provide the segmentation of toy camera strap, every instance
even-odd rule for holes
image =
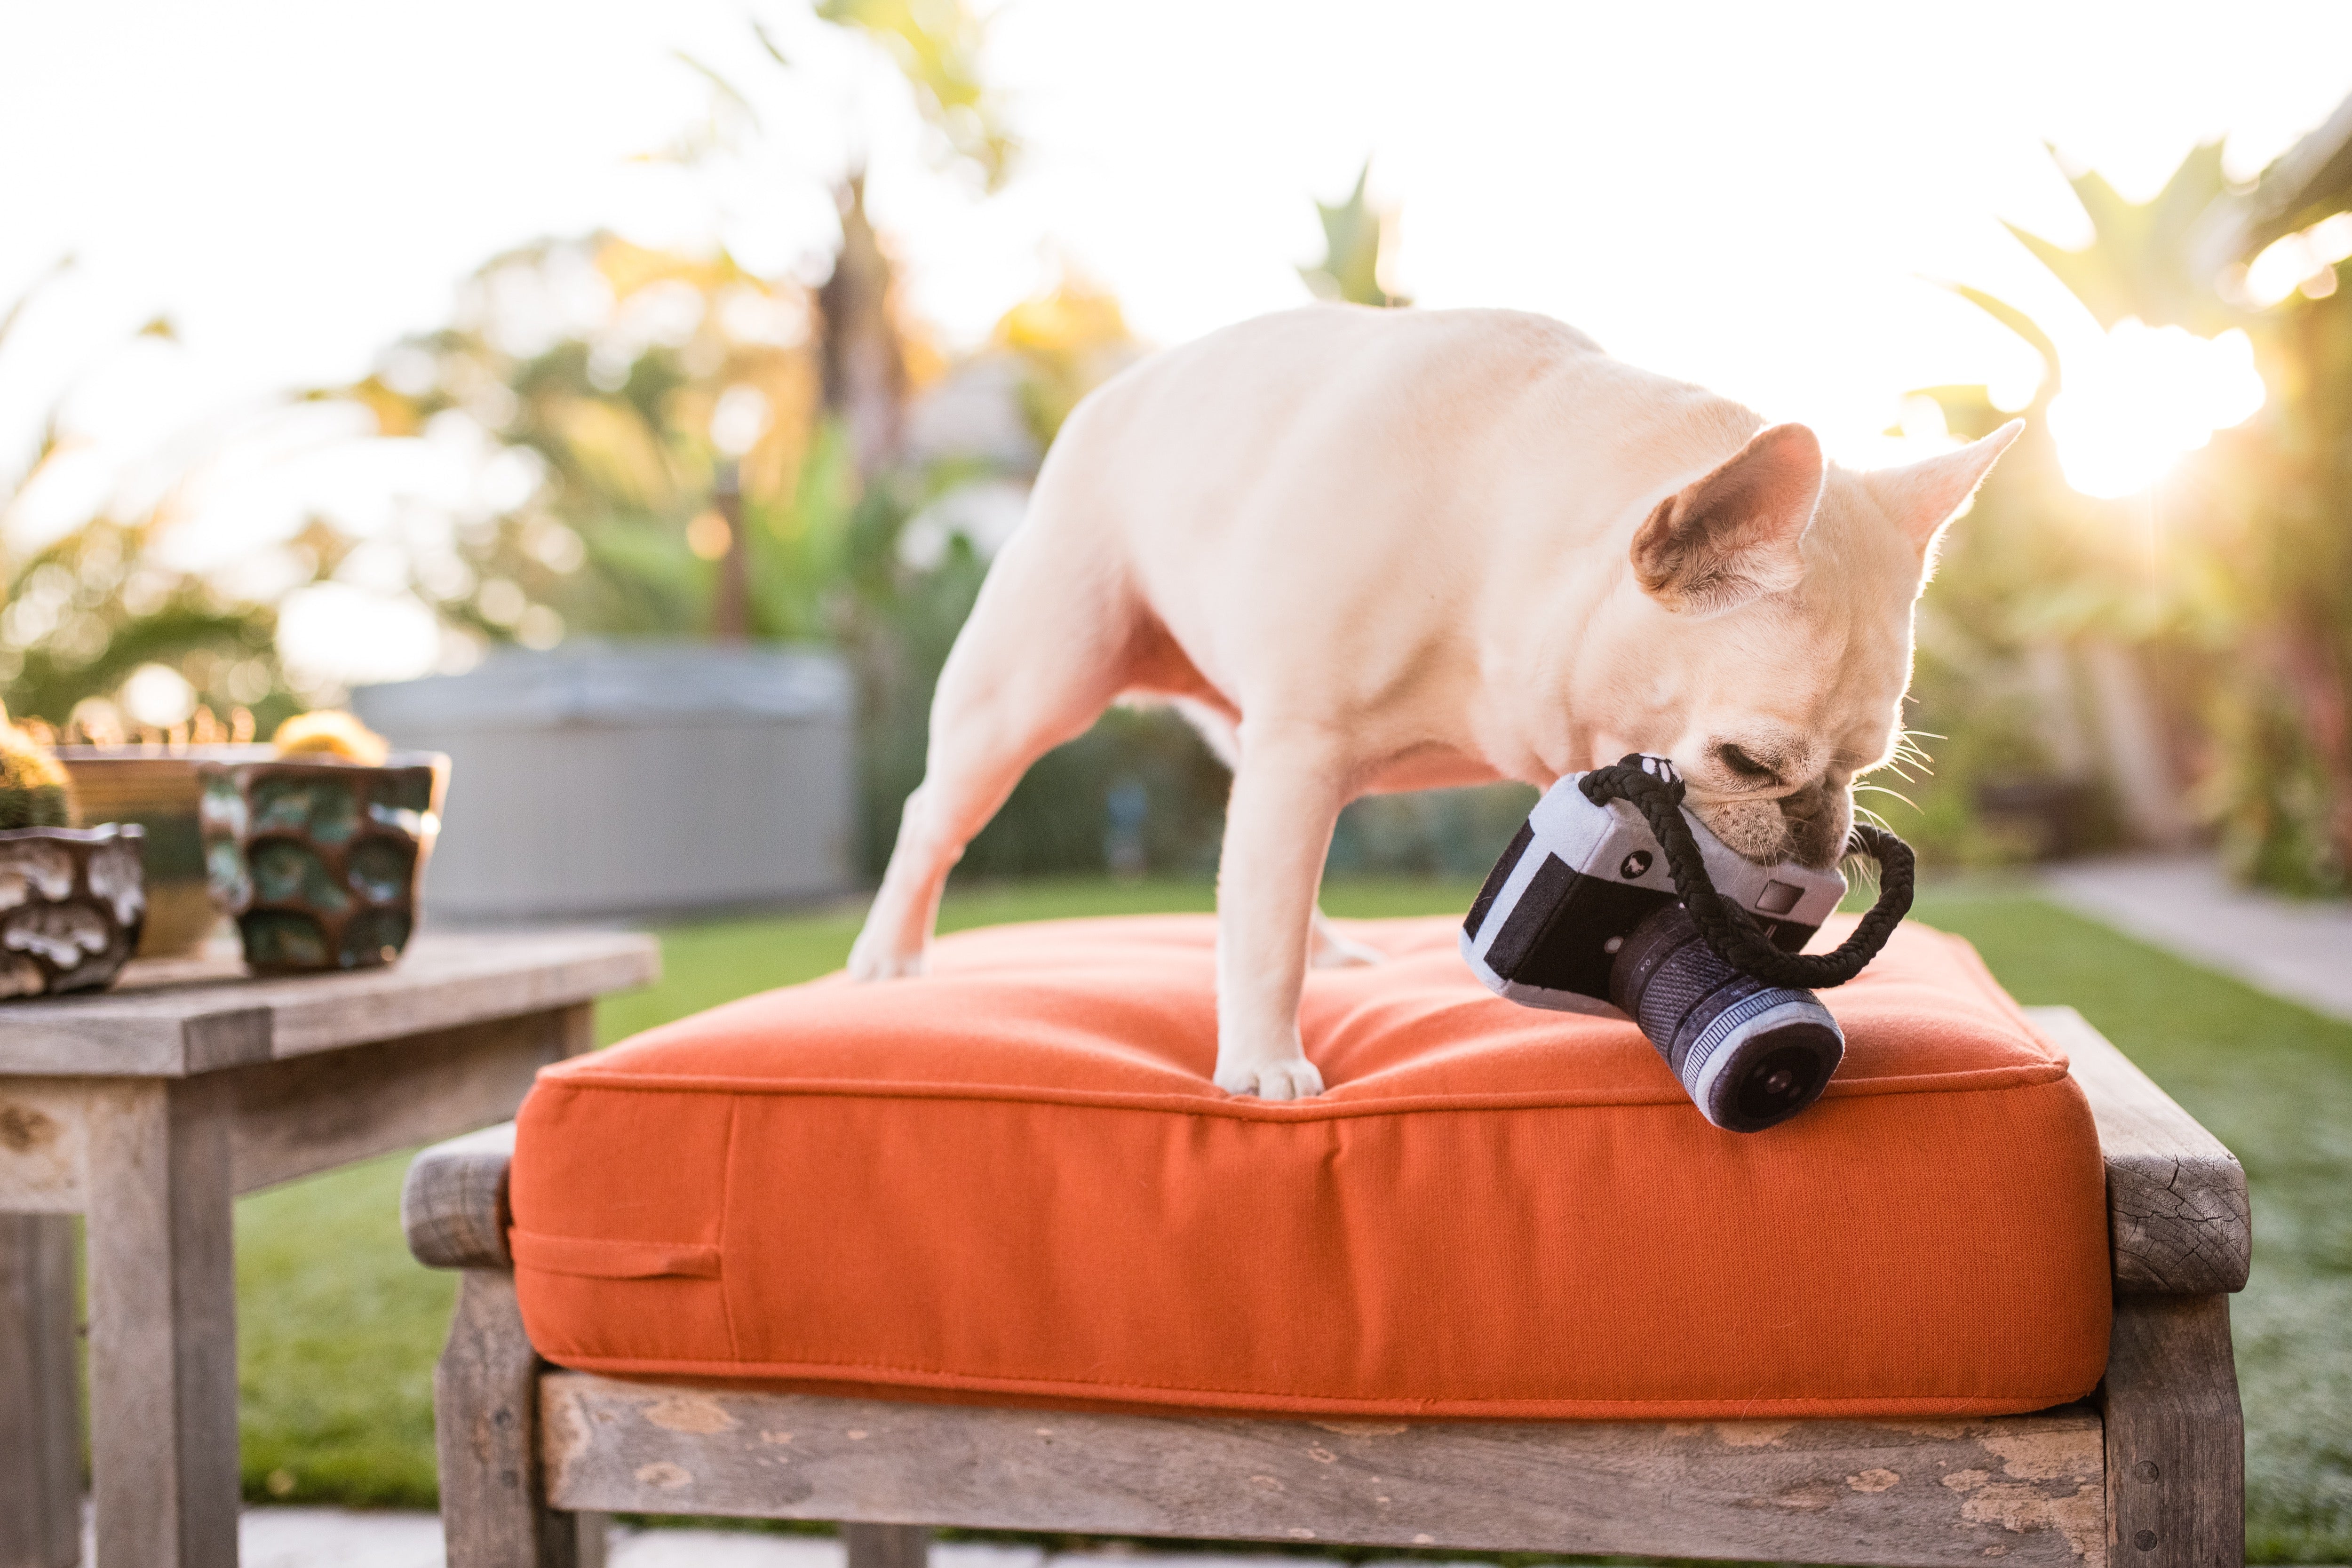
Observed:
[[[1891,832],[1864,822],[1853,825],[1847,850],[1869,856],[1879,866],[1880,893],[1845,942],[1827,954],[1795,954],[1777,949],[1747,910],[1723,901],[1709,879],[1697,845],[1681,811],[1686,785],[1667,762],[1633,752],[1616,764],[1587,772],[1578,787],[1597,805],[1622,798],[1641,813],[1664,852],[1673,884],[1708,947],[1731,967],[1777,986],[1811,989],[1831,988],[1851,980],[1875,957],[1913,903],[1916,861],[1910,847]]]

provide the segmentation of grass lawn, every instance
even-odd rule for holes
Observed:
[[[2179,962],[2015,890],[1978,886],[1927,889],[1918,915],[1970,939],[2021,1002],[2074,1004],[2238,1153],[2252,1176],[2258,1226],[2253,1281],[2234,1307],[2238,1360],[2249,1429],[2249,1555],[2257,1562],[2315,1563],[2352,1559],[2352,1029]],[[244,1474],[255,1500],[430,1506],[434,1498],[429,1377],[453,1293],[452,1280],[410,1264],[397,1231],[396,1194],[405,1157],[394,1157],[242,1200],[237,1215]],[[606,1041],[733,996],[823,973],[845,956],[861,911],[846,910],[675,928],[666,932],[662,984],[603,1007],[599,1032]],[[1083,881],[976,889],[950,893],[941,923],[949,928],[1066,915],[1212,907],[1207,885]],[[1337,915],[1459,911],[1475,890],[1468,885],[1369,882],[1334,885],[1325,903]]]

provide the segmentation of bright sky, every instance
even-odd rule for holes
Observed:
[[[2042,141],[2145,195],[2196,140],[2228,135],[2232,173],[2252,174],[2352,90],[2352,6],[2322,3],[1907,5],[1277,3],[1274,0],[1013,0],[1000,9],[990,61],[1031,153],[998,196],[930,171],[902,89],[869,53],[782,0],[759,6],[803,68],[787,78],[752,45],[741,4],[413,0],[394,8],[260,3],[44,5],[0,0],[1,300],[68,250],[80,259],[0,362],[0,477],[16,468],[49,400],[77,385],[70,416],[120,455],[215,439],[275,389],[357,376],[394,338],[445,321],[458,279],[506,247],[604,225],[654,243],[729,242],[754,267],[803,268],[828,242],[824,185],[856,142],[872,158],[872,207],[901,253],[913,304],[953,342],[977,340],[1003,309],[1067,266],[1118,292],[1140,332],[1165,344],[1306,298],[1293,268],[1319,249],[1312,198],[1338,199],[1370,152],[1376,195],[1402,208],[1401,286],[1425,306],[1514,305],[1571,320],[1622,355],[1818,426],[1833,450],[1863,455],[1906,387],[2031,376],[2031,353],[1926,279],[1964,279],[2051,315],[2063,299],[1995,220],[2079,243],[2088,232]],[[629,161],[699,122],[710,96],[679,49],[726,71],[757,101],[774,148],[758,166],[704,174]],[[158,312],[178,323],[184,346],[110,347]],[[254,534],[211,509],[212,555],[248,547]],[[247,512],[289,516],[287,484]]]

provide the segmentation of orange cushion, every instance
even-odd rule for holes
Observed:
[[[929,978],[865,986],[833,978],[740,1000],[543,1071],[520,1114],[511,1185],[518,1291],[531,1340],[550,1360],[577,1368],[951,1399],[1300,1413],[1655,1418],[2019,1413],[2084,1395],[2102,1375],[2110,1314],[2102,1165],[2086,1103],[2064,1065],[1958,939],[1907,925],[1861,980],[1827,994],[1850,1046],[1823,1101],[1783,1127],[1748,1136],[1708,1127],[1631,1023],[1529,1010],[1486,994],[1457,957],[1451,919],[1342,923],[1393,961],[1309,977],[1303,1035],[1331,1090],[1302,1104],[1229,1099],[1213,1088],[1213,926],[1208,917],[1143,917],[1000,927],[942,940]]]

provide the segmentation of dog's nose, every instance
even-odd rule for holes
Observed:
[[[1821,817],[1829,808],[1829,794],[1826,779],[1818,779],[1792,794],[1780,797],[1778,804],[1784,815],[1793,819],[1811,821]]]
[[[1836,803],[1825,778],[1816,780],[1777,802],[1787,822],[1788,851],[1792,858],[1809,865],[1826,861],[1832,847],[1828,841],[1836,827]]]

